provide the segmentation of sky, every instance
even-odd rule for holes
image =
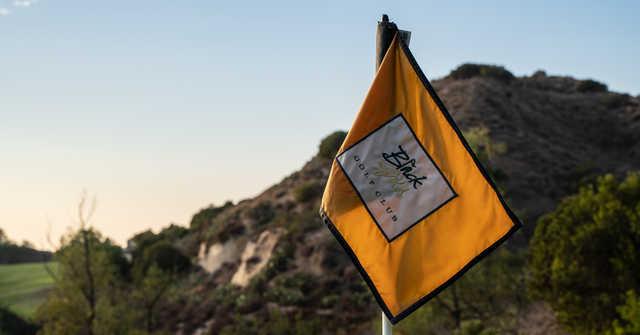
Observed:
[[[429,78],[443,77],[462,62],[501,64],[517,75],[529,75],[542,68],[549,74],[598,79],[615,91],[640,94],[640,25],[637,20],[640,1],[538,1],[526,3],[511,1],[160,1],[0,0],[0,226],[14,241],[28,240],[40,248],[53,249],[59,236],[77,225],[74,212],[84,191],[98,200],[92,226],[122,245],[135,233],[172,224],[188,225],[192,215],[205,206],[253,197],[299,168],[315,154],[320,139],[334,130],[350,127],[374,74],[375,26],[384,12],[403,29],[412,31],[411,49]]]

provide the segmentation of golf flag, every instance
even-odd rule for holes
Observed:
[[[395,324],[452,283],[474,264],[519,228],[520,223],[499,194],[495,185],[481,165],[405,44],[397,34],[385,56],[355,121],[333,163],[323,196],[320,211],[324,221],[356,265],[388,319]]]

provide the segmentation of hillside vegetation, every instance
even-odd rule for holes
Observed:
[[[627,171],[640,168],[640,104],[638,98],[608,91],[605,85],[593,80],[576,80],[568,77],[548,76],[541,71],[526,77],[516,77],[502,67],[466,63],[433,85],[511,205],[525,223],[525,228],[500,250],[471,271],[460,281],[396,328],[400,334],[447,334],[452,332],[470,334],[511,333],[546,334],[562,333],[563,325],[558,323],[551,299],[543,299],[529,294],[528,245],[540,216],[552,212],[560,200],[607,173],[623,177]],[[183,250],[198,261],[205,271],[186,283],[184,293],[167,315],[167,327],[189,333],[194,332],[231,334],[246,333],[278,333],[268,329],[295,329],[282,334],[327,333],[369,333],[379,311],[366,287],[349,261],[317,217],[320,198],[332,159],[345,133],[336,131],[320,143],[318,154],[299,170],[253,199],[205,208],[194,216],[189,233],[180,243]],[[622,296],[609,305],[614,314]]]
[[[640,99],[606,90],[606,85],[594,81],[547,75],[540,71],[530,76],[516,77],[503,67],[467,63],[433,84],[472,146],[526,227],[446,290],[396,327],[397,334],[487,335],[492,334],[637,334],[640,287],[638,221],[640,214],[640,184],[634,170],[640,169]],[[133,236],[126,251],[84,224],[64,238],[55,256],[60,274],[50,297],[36,313],[44,334],[94,334],[111,333],[134,334],[372,334],[378,332],[379,309],[358,272],[318,216],[320,199],[333,157],[345,134],[339,130],[321,141],[317,153],[304,166],[252,199],[204,207],[193,216],[188,229],[171,225],[156,234],[150,231]]]

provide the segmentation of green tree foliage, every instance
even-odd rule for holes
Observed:
[[[136,327],[141,329],[150,334],[158,329],[157,314],[159,309],[171,294],[177,280],[188,271],[191,265],[190,260],[171,244],[170,240],[176,240],[182,233],[172,225],[156,235],[150,232],[146,232],[138,236],[136,246],[132,253],[133,257],[133,278],[129,289],[131,294],[133,305],[137,307],[135,315],[137,320]]]
[[[143,321],[137,324],[137,328],[143,328],[149,334],[156,330],[158,322],[157,317],[158,308],[162,305],[164,299],[168,296],[174,285],[177,273],[173,271],[164,271],[154,263],[145,271],[136,273],[134,280],[134,288],[132,291],[131,297],[137,308],[138,320]]]
[[[263,225],[268,223],[275,217],[275,212],[271,204],[267,200],[259,203],[254,207],[250,208],[247,213],[249,217],[257,223],[257,225]]]
[[[510,251],[503,247],[484,259],[470,270],[460,279],[397,326],[398,334],[438,334],[454,332],[456,334],[507,334],[516,332],[516,326],[515,321],[518,315],[528,303],[525,281],[526,273],[525,269],[526,259],[523,252]]]
[[[323,190],[322,186],[319,182],[315,181],[309,181],[299,186],[294,189],[294,196],[297,202],[307,202],[321,195]]]
[[[640,299],[635,291],[627,291],[625,304],[617,308],[621,320],[615,320],[612,329],[608,334],[615,335],[640,335]]]
[[[599,178],[595,184],[582,187],[577,194],[562,201],[556,210],[540,219],[530,246],[530,267],[532,272],[531,289],[534,294],[548,302],[554,309],[560,321],[576,334],[601,334],[619,317],[617,307],[625,302],[626,291],[640,289],[640,258],[638,252],[640,248],[640,173],[630,173],[621,183],[610,174]]]
[[[347,133],[343,131],[335,131],[326,137],[320,142],[318,154],[321,158],[329,159],[333,159],[343,142],[346,137]]]
[[[40,307],[37,313],[37,318],[43,325],[42,334],[108,334],[121,333],[124,324],[118,320],[125,320],[127,316],[124,309],[119,307],[120,299],[125,298],[119,295],[121,283],[121,272],[118,265],[124,257],[122,251],[109,240],[104,238],[96,231],[83,226],[79,231],[70,233],[63,237],[60,250],[56,252],[54,258],[58,265],[58,270],[54,277],[55,282],[54,287],[46,302]]]
[[[170,243],[164,240],[161,240],[146,248],[143,252],[142,258],[133,260],[137,268],[139,266],[141,271],[145,272],[154,265],[163,272],[182,273],[189,269],[192,262]]]
[[[200,231],[200,229],[208,224],[219,214],[226,209],[233,206],[233,202],[227,201],[223,206],[217,207],[212,205],[208,207],[202,209],[195,214],[194,215],[190,223],[190,228],[194,231]]]
[[[51,273],[55,281],[54,287],[47,300],[37,311],[37,320],[44,325],[40,333],[46,335],[79,334],[84,335],[117,334],[160,334],[162,329],[158,322],[157,311],[169,297],[179,277],[190,269],[190,260],[169,242],[183,237],[183,228],[172,225],[156,235],[151,232],[144,232],[134,237],[135,243],[130,243],[132,260],[128,261],[123,250],[88,225],[92,210],[86,213],[84,200],[80,202],[79,215],[80,229],[71,232],[62,238],[60,248],[55,254],[55,260],[58,265],[57,271]]]
[[[131,250],[133,258],[138,258],[144,250],[160,241],[165,241],[170,243],[174,243],[187,235],[189,231],[188,229],[174,224],[172,224],[163,229],[157,234],[154,234],[150,229],[135,235],[127,242]]]

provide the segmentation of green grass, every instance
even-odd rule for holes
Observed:
[[[47,292],[50,290],[53,284],[53,279],[46,270],[45,265],[55,272],[56,268],[56,263],[21,263],[23,264],[0,265],[0,304],[7,307],[16,313],[27,318],[31,318],[40,304],[45,300]]]

